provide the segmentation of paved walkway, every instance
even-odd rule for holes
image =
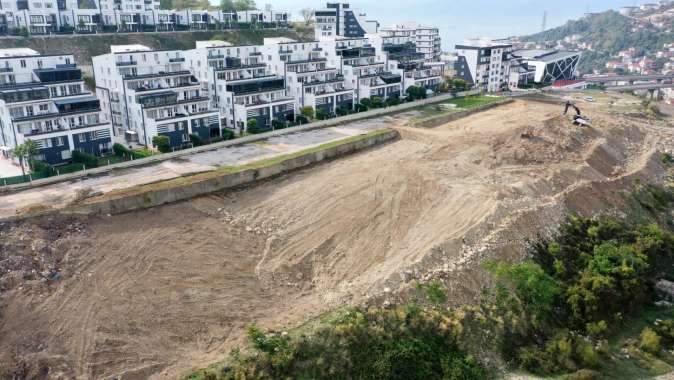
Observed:
[[[85,177],[81,179],[33,188],[0,197],[0,218],[12,216],[19,210],[31,205],[49,205],[53,207],[65,206],[74,199],[75,192],[79,189],[88,188],[95,192],[105,192],[140,185],[190,174],[212,170],[220,166],[231,166],[244,164],[283,154],[288,154],[389,126],[393,123],[408,119],[414,112],[399,114],[358,121],[343,125],[270,137],[266,140],[202,152],[150,165],[115,170],[107,174],[95,177]]]
[[[21,170],[20,166],[13,164],[10,159],[7,159],[0,155],[0,178],[17,176],[22,174],[22,170]]]

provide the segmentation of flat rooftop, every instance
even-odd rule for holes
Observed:
[[[140,51],[151,51],[152,49],[144,45],[138,44],[131,44],[127,45],[111,45],[110,48],[111,53],[137,52]]]
[[[578,52],[562,50],[550,49],[524,49],[522,50],[517,50],[512,53],[514,56],[521,57],[528,60],[535,61],[544,61],[548,62],[553,61],[571,56],[578,54]]]
[[[36,51],[32,49],[28,48],[7,48],[5,49],[0,49],[0,57],[7,58],[15,57],[36,56],[41,55]]]
[[[232,44],[226,41],[220,40],[208,40],[204,41],[196,41],[196,48],[211,48],[224,47],[228,47],[233,46]]]

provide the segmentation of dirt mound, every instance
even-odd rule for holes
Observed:
[[[329,309],[351,303],[393,301],[416,281],[434,277],[445,279],[454,303],[469,302],[488,279],[478,264],[485,258],[511,260],[521,258],[530,240],[552,234],[568,210],[591,214],[600,210],[638,177],[659,180],[662,172],[655,153],[659,143],[674,134],[664,127],[656,130],[606,114],[593,115],[593,128],[575,127],[559,115],[559,106],[520,101],[429,130],[395,125],[402,137],[400,141],[249,187],[153,209],[109,217],[74,220],[35,220],[1,227],[1,279],[0,376],[97,378],[122,375],[126,378],[171,377],[222,358],[231,346],[240,342],[247,325],[256,324],[269,328],[286,328]]]

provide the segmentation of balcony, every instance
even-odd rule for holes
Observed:
[[[11,67],[3,67],[5,68],[0,68],[0,73],[9,73],[13,72],[13,68]]]
[[[137,61],[131,60],[129,61],[118,61],[116,62],[116,66],[130,66],[137,65],[138,63]]]
[[[177,58],[171,58],[170,57],[169,62],[174,63],[181,62],[185,62],[185,58],[183,57],[179,57]]]
[[[285,90],[285,81],[282,77],[277,79],[257,80],[253,80],[241,83],[229,84],[225,87],[228,92],[233,92],[235,95],[248,94],[263,92],[280,91]]]

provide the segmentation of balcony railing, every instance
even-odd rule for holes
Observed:
[[[129,60],[131,61],[117,61],[116,64],[118,66],[128,66],[137,65],[138,62],[133,60]]]
[[[183,57],[179,57],[177,58],[171,58],[170,57],[169,62],[175,63],[176,62],[185,62],[185,58]]]

